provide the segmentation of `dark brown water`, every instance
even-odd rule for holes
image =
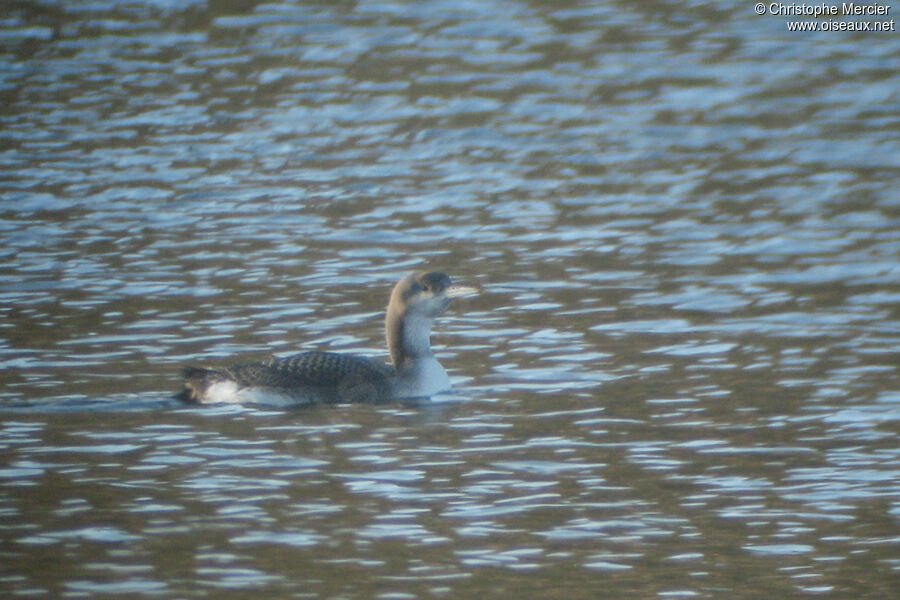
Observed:
[[[900,584],[900,359],[900,39],[896,34],[788,33],[784,16],[755,15],[749,2],[450,2],[206,3],[158,2],[8,3],[0,20],[0,592],[2,598],[663,598],[895,598]],[[391,284],[408,271],[428,267],[484,288],[479,298],[457,302],[433,339],[457,391],[423,406],[345,406],[295,410],[246,407],[185,408],[170,400],[183,363],[215,364],[315,348],[383,355],[381,315]]]

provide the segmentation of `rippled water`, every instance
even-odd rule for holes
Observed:
[[[7,597],[547,598],[814,597],[893,598],[900,584],[900,389],[897,372],[900,337],[900,103],[898,34],[788,33],[784,16],[756,16],[744,2],[439,2],[217,3],[155,2],[9,3],[0,19],[0,420],[0,595]],[[480,298],[459,302],[440,323],[434,341],[457,386],[456,394],[422,406],[345,406],[292,410],[243,407],[187,408],[172,401],[180,367],[319,348],[383,356],[380,312],[397,277],[427,265],[484,288]]]

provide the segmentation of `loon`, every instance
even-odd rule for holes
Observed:
[[[430,346],[430,333],[434,319],[446,310],[452,298],[475,295],[479,291],[472,287],[454,285],[446,274],[439,272],[417,272],[404,277],[393,287],[385,318],[386,341],[392,364],[388,365],[376,359],[332,352],[313,351],[282,358],[272,358],[266,361],[244,363],[225,368],[203,368],[188,366],[183,370],[184,386],[177,398],[188,403],[259,403],[302,404],[357,402],[385,402],[395,400],[426,397],[450,389],[450,380],[446,372],[434,356]]]

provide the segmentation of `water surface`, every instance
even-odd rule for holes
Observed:
[[[0,21],[0,314],[0,596],[14,598],[188,597],[195,598],[623,598],[894,597],[898,586],[900,495],[898,348],[900,341],[898,34],[788,33],[784,16],[757,16],[741,2],[383,2],[293,3],[111,2],[11,4]],[[456,384],[455,394],[424,405],[346,406],[281,411],[265,407],[185,408],[172,400],[180,368],[317,348],[384,356],[381,317],[390,287],[403,273],[436,268],[484,289],[480,297],[457,302],[439,324],[433,342]]]

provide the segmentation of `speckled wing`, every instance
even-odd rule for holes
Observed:
[[[275,388],[301,396],[316,396],[318,400],[331,402],[380,401],[387,399],[389,392],[389,378],[392,372],[389,366],[372,359],[349,355],[326,352],[309,352],[288,357],[272,359],[264,362],[248,363],[228,368],[227,372],[239,386],[247,388]]]

